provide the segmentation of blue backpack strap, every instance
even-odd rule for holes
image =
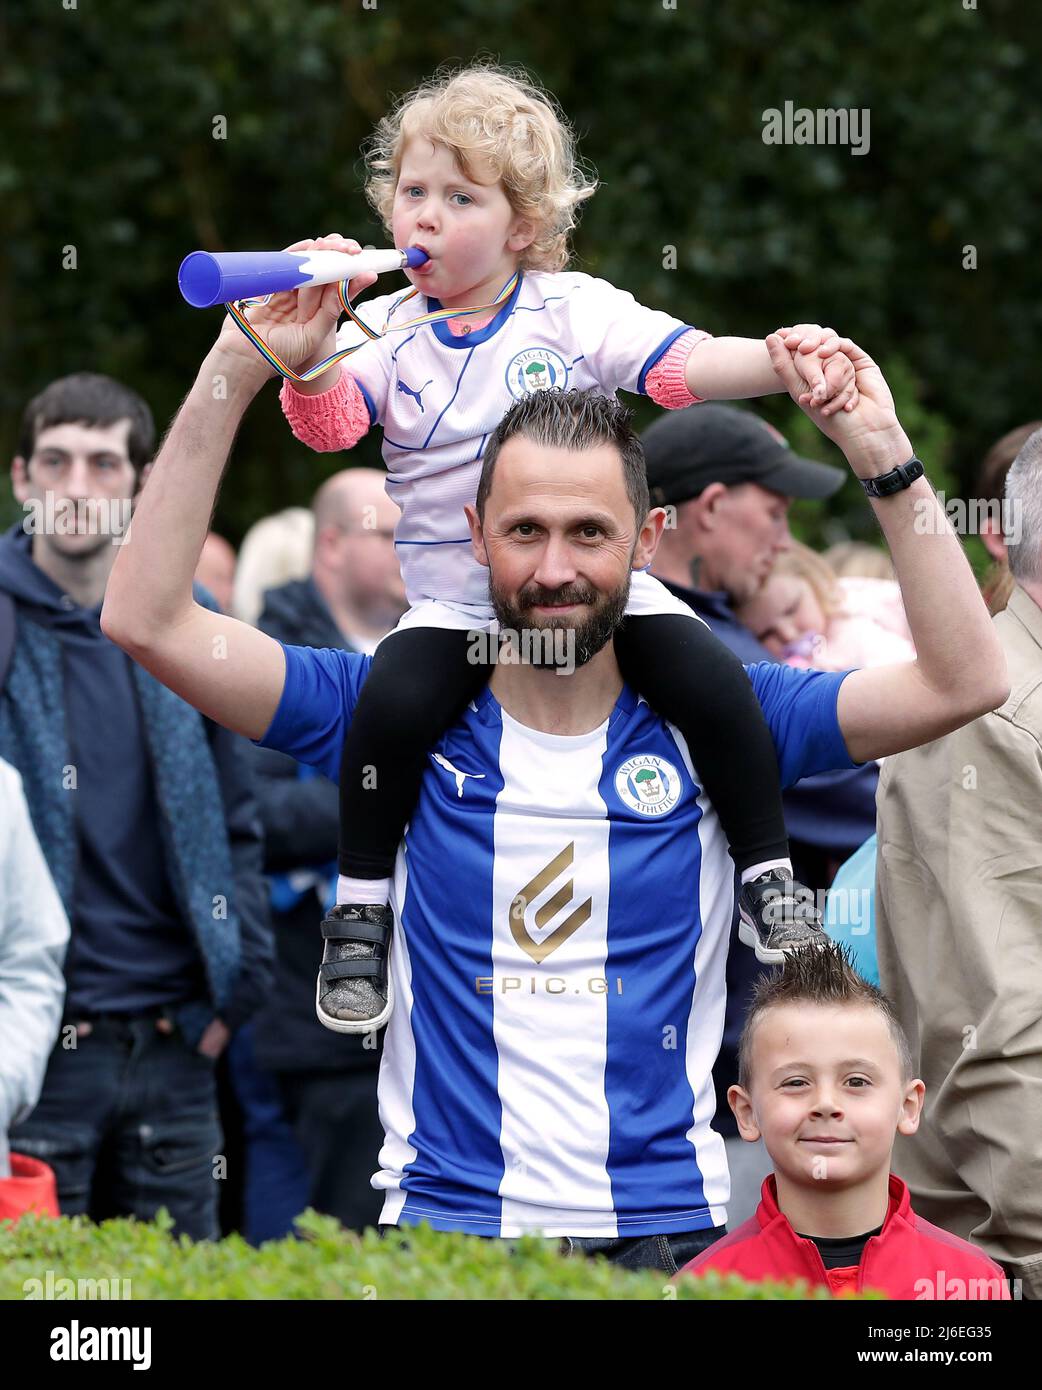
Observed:
[[[0,591],[0,692],[3,688],[10,668],[14,650],[16,635],[16,607],[12,597],[7,591]]]

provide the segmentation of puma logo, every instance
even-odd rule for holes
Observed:
[[[416,391],[399,379],[396,390],[414,399],[420,408],[421,413],[425,412],[421,397],[423,391],[431,384],[433,379],[430,379]]]
[[[477,780],[484,779],[485,774],[469,774],[458,769],[446,758],[442,754],[434,753],[432,757],[437,764],[453,775],[455,779],[458,797],[463,798],[464,781],[467,777]]]

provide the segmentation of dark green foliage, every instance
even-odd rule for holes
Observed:
[[[514,1243],[436,1232],[425,1226],[381,1237],[373,1230],[360,1237],[345,1232],[334,1219],[307,1212],[297,1222],[303,1238],[269,1242],[256,1251],[236,1235],[218,1243],[175,1241],[168,1233],[172,1223],[163,1211],[153,1225],[118,1219],[93,1226],[82,1217],[55,1221],[25,1218],[16,1226],[0,1225],[0,1299],[24,1299],[26,1280],[44,1280],[49,1269],[57,1292],[59,1279],[129,1281],[132,1300],[155,1299],[497,1299],[744,1299],[767,1300],[829,1297],[824,1292],[766,1284],[747,1284],[734,1276],[684,1280],[674,1287],[659,1273],[621,1271],[606,1261],[560,1256],[553,1243],[530,1237]]]
[[[233,0],[217,6],[186,2],[11,0],[5,25],[0,89],[6,136],[0,157],[0,313],[6,326],[0,440],[9,457],[22,404],[55,375],[86,368],[107,371],[144,392],[165,425],[217,329],[217,311],[189,311],[174,280],[180,259],[191,249],[273,248],[334,229],[385,245],[360,191],[359,146],[390,100],[447,60],[469,60],[481,51],[527,67],[559,97],[604,185],[584,211],[576,264],[718,333],[758,334],[801,318],[835,325],[896,371],[899,402],[934,481],[970,487],[975,466],[998,433],[1039,414],[1036,345],[1042,298],[1034,234],[1042,143],[1037,27],[1029,6],[990,0],[968,9],[958,0],[861,0],[857,5],[765,0],[754,6],[695,0],[582,0],[536,12],[519,0],[460,0],[436,13],[418,0],[356,1]],[[346,460],[313,454],[291,439],[270,386],[248,416],[218,510],[218,524],[236,540],[258,515],[308,498],[322,478]],[[764,145],[762,112],[790,100],[798,106],[871,109],[871,150],[860,158],[844,147]],[[801,530],[816,542],[830,513],[840,527],[871,536],[871,516],[853,485]],[[787,401],[772,400],[766,411],[784,431],[820,457],[837,457]],[[378,461],[376,435],[356,450],[355,462]],[[979,268],[963,270],[964,246],[975,245]],[[64,247],[76,247],[77,270],[62,270]],[[677,269],[662,268],[665,247],[676,247]],[[227,118],[227,139],[213,139],[216,116]]]

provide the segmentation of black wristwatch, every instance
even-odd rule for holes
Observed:
[[[864,489],[868,496],[878,498],[887,497],[907,488],[926,472],[923,463],[914,455],[907,462],[894,468],[888,472],[873,478],[860,480]]]

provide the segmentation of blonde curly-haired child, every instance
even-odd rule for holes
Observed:
[[[464,507],[474,505],[485,447],[503,416],[533,391],[638,392],[671,409],[709,398],[752,397],[781,390],[765,341],[711,336],[599,279],[568,269],[569,241],[579,210],[597,186],[578,161],[570,126],[553,98],[522,72],[483,63],[440,73],[404,97],[379,124],[367,150],[367,195],[397,247],[419,246],[430,259],[406,274],[414,289],[373,298],[359,313],[375,336],[366,341],[354,323],[335,333],[340,311],[335,286],[283,296],[274,307],[275,318],[299,324],[317,345],[301,374],[343,347],[364,343],[344,364],[305,384],[287,380],[280,399],[294,434],[316,450],[349,450],[375,424],[382,426],[389,493],[402,509],[396,540],[411,609],[378,649],[345,743],[340,779],[341,831],[337,904],[322,925],[325,946],[316,999],[319,1020],[336,1031],[358,1032],[383,1025],[392,1010],[385,963],[394,924],[387,898],[397,850],[417,798],[428,751],[488,678],[490,667],[470,661],[470,632],[492,625],[488,572],[474,558]],[[781,961],[789,948],[820,936],[813,910],[792,881],[774,748],[743,667],[694,614],[646,572],[636,572],[616,648],[623,675],[686,738],[698,776],[720,818],[743,883],[739,900],[746,936],[762,960]],[[784,339],[807,384],[807,398],[829,412],[855,404],[853,370],[831,331],[806,324]],[[533,609],[569,596],[527,592],[532,627],[560,622]],[[332,234],[290,249],[359,250],[358,242]],[[779,922],[778,898],[792,905],[789,923]],[[376,277],[353,280],[352,295]],[[763,906],[775,899],[774,921]]]

